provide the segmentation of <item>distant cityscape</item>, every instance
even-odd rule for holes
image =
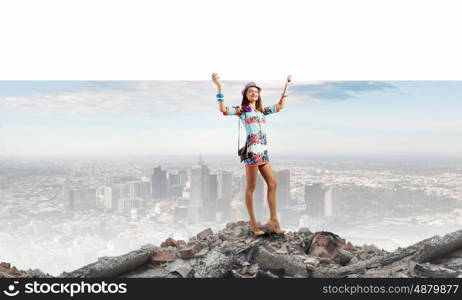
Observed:
[[[67,271],[93,261],[100,256],[121,254],[146,243],[158,244],[168,236],[186,239],[206,227],[220,230],[228,221],[248,220],[244,197],[246,182],[243,167],[232,161],[199,157],[195,159],[93,160],[72,160],[52,161],[9,159],[0,160],[0,260],[13,260],[23,268],[39,267],[48,272]],[[421,227],[421,236],[426,234],[423,225],[433,222],[439,215],[443,221],[440,231],[462,226],[462,164],[389,163],[340,161],[328,162],[291,160],[275,160],[272,165],[277,179],[277,205],[281,224],[288,229],[307,227],[313,230],[326,230],[370,238],[376,232],[376,244],[389,235],[373,230],[379,227],[393,231],[392,225]],[[264,223],[268,217],[268,208],[266,200],[266,184],[259,174],[254,197],[257,218]],[[384,242],[385,247],[399,246],[398,238],[388,244]]]

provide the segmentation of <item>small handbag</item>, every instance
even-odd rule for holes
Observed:
[[[240,156],[240,160],[241,162],[245,160],[248,156],[248,146],[247,138],[245,144],[241,149],[240,146],[240,123],[241,121],[239,117],[238,120],[238,156]],[[245,116],[245,112],[244,115]],[[245,121],[245,117],[244,118]]]

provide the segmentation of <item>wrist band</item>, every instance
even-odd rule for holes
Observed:
[[[219,99],[218,97],[217,102],[224,102],[224,99],[220,98]]]
[[[216,94],[216,98],[224,98],[224,95],[222,94]]]

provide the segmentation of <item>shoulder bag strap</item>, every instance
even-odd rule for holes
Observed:
[[[241,119],[239,115],[238,118],[238,153],[240,149],[240,125]],[[244,113],[244,121],[245,119],[245,111]],[[241,113],[242,115],[242,111],[241,109]]]

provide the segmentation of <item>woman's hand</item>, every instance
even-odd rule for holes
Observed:
[[[292,76],[290,75],[288,75],[287,80],[287,84],[292,84],[293,83]]]
[[[220,77],[217,73],[213,73],[212,76],[212,80],[217,87],[221,87]]]

